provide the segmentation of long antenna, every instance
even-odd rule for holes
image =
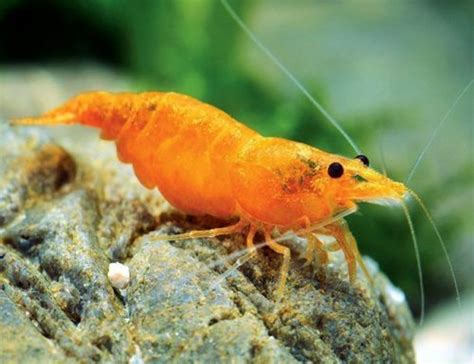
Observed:
[[[408,190],[410,194],[418,203],[422,209],[430,223],[441,246],[446,259],[454,286],[455,289],[456,299],[458,306],[461,307],[461,298],[459,288],[453,266],[447,249],[446,244],[440,233],[438,228],[428,209],[419,196],[412,190]]]
[[[428,142],[425,146],[421,151],[418,156],[405,181],[407,185],[412,178],[421,161],[435,139],[439,131],[452,112],[455,108],[458,103],[467,92],[472,85],[474,81],[473,78],[458,96],[450,108],[433,131],[430,138]]]
[[[267,56],[294,84],[307,98],[326,118],[342,135],[349,143],[357,154],[362,154],[360,149],[342,127],[323,107],[292,74],[279,60],[256,36],[248,27],[229,4],[227,0],[221,0],[222,5],[233,19],[247,35]]]
[[[410,233],[412,237],[412,240],[416,259],[419,279],[420,290],[421,310],[420,315],[419,326],[423,325],[424,318],[425,304],[424,291],[424,287],[422,269],[420,255],[418,247],[418,244],[414,228],[408,209],[406,205],[402,200],[401,205],[409,226]]]

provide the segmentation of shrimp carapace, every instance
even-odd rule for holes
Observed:
[[[40,117],[15,120],[12,124],[68,124],[77,123],[100,128],[102,139],[115,140],[119,158],[126,163],[131,163],[139,180],[148,188],[157,188],[172,205],[188,214],[201,215],[205,214],[220,218],[239,218],[239,222],[228,227],[187,233],[168,238],[175,240],[193,237],[216,236],[248,230],[247,246],[253,249],[253,238],[258,230],[262,232],[269,247],[283,255],[284,260],[277,297],[281,297],[287,273],[290,256],[290,250],[272,239],[272,234],[276,227],[280,232],[303,227],[308,241],[307,259],[312,259],[312,252],[316,252],[321,261],[327,261],[324,248],[314,232],[329,233],[335,237],[348,262],[350,281],[355,279],[357,262],[368,276],[354,239],[341,216],[356,209],[357,203],[363,201],[379,203],[402,201],[409,191],[405,186],[388,178],[369,168],[367,157],[360,155],[352,159],[328,153],[307,145],[284,139],[264,137],[234,119],[221,110],[185,95],[159,92],[129,93],[90,92],[78,96]]]

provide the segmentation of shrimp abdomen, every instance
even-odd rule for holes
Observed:
[[[38,118],[18,119],[13,124],[35,124],[52,125],[76,123],[101,128],[101,138],[116,141],[118,156],[123,162],[132,164],[135,172],[141,183],[148,188],[158,187],[171,204],[185,212],[196,214],[209,214],[218,217],[229,217],[235,213],[235,201],[230,184],[229,171],[242,145],[258,134],[232,118],[224,112],[210,105],[201,102],[191,97],[175,93],[150,92],[137,94],[126,93],[89,92],[80,95]]]

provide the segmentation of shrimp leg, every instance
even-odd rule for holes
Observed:
[[[318,257],[318,260],[319,264],[324,265],[328,263],[329,261],[329,256],[327,252],[324,248],[323,243],[314,235],[316,234],[312,234],[314,239],[315,239],[316,252]]]
[[[316,248],[316,241],[314,240],[318,239],[310,233],[306,235],[307,245],[304,257],[306,261],[305,265],[307,265],[311,264],[311,263],[314,258],[314,252]]]
[[[306,264],[310,264],[314,257],[314,253],[316,252],[317,257],[319,265],[324,265],[328,263],[329,259],[328,253],[324,248],[323,244],[317,237],[314,233],[310,233],[306,236],[307,242],[307,248],[305,254],[305,259],[307,260]]]
[[[355,281],[357,272],[357,263],[356,258],[351,245],[347,241],[346,236],[346,232],[343,228],[342,224],[338,223],[335,223],[325,227],[336,240],[339,246],[342,250],[344,254],[347,264],[348,268],[349,280],[352,285]]]
[[[248,223],[243,220],[239,220],[238,222],[232,225],[225,227],[206,230],[195,230],[185,233],[173,235],[158,235],[153,237],[155,240],[172,241],[184,240],[196,238],[207,238],[219,236],[224,235],[228,235],[242,231],[248,224]]]
[[[337,243],[344,253],[348,267],[349,275],[349,279],[351,283],[354,283],[357,272],[357,263],[360,265],[365,275],[371,284],[373,284],[373,280],[359,252],[356,241],[344,220],[341,222],[335,223],[327,227],[330,232],[336,239]],[[335,251],[337,249],[334,243],[329,248],[330,251]]]
[[[331,252],[335,252],[341,249],[341,247],[337,241],[333,242],[331,242],[331,243],[325,246],[325,250]]]
[[[265,237],[265,241],[271,249],[280,254],[283,255],[283,262],[280,271],[280,277],[278,287],[276,293],[276,303],[280,302],[281,298],[282,298],[285,287],[289,269],[289,265],[291,256],[291,253],[289,248],[279,244],[273,240],[270,234],[269,230],[265,229],[264,232]]]
[[[345,236],[356,258],[357,262],[360,266],[369,282],[373,285],[374,283],[373,279],[370,273],[369,272],[367,267],[360,253],[355,239],[353,235],[349,229],[346,223],[342,223],[341,226],[345,233]]]
[[[251,254],[253,256],[257,254],[255,245],[254,244],[254,238],[257,231],[256,225],[252,224],[251,223],[250,227],[246,240],[247,247],[249,250],[249,254]]]

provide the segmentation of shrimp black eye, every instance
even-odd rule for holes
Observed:
[[[362,161],[362,162],[365,166],[369,166],[369,160],[367,156],[363,155],[358,155],[354,158],[357,159],[358,159]]]
[[[344,172],[344,168],[343,167],[340,163],[337,162],[331,163],[328,168],[328,173],[331,178],[338,178],[342,176]]]

